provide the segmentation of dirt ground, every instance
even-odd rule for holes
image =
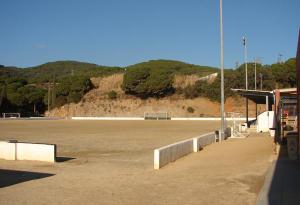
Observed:
[[[74,116],[83,117],[96,117],[100,116],[115,117],[143,117],[145,112],[155,113],[160,112],[167,112],[170,117],[220,117],[220,103],[204,97],[199,97],[191,99],[186,98],[183,93],[181,94],[176,93],[172,95],[161,98],[151,98],[143,99],[130,95],[125,94],[122,88],[123,78],[123,74],[113,74],[115,75],[93,78],[91,80],[94,86],[94,88],[84,95],[81,101],[77,103],[64,104],[63,106],[51,109],[50,113],[46,111],[45,115],[55,117],[70,117]],[[228,112],[237,112],[245,116],[245,99],[241,97],[236,96],[234,97],[228,97],[225,102],[225,110]],[[194,85],[197,80],[199,80],[199,76],[193,75],[181,75],[176,77],[175,75],[173,87],[182,90],[189,85]],[[256,109],[255,103],[250,100],[249,103],[249,117],[255,117]],[[114,90],[117,94],[117,98],[113,100],[108,98],[108,93]],[[258,113],[265,111],[265,105],[258,105]]]
[[[246,139],[230,140],[208,146],[200,152],[189,155],[159,170],[153,170],[153,149],[183,139],[189,138],[215,130],[219,127],[220,122],[186,121],[70,121],[66,120],[56,121],[1,121],[0,123],[0,140],[16,139],[20,141],[33,142],[53,143],[57,144],[58,157],[60,162],[53,164],[49,163],[26,161],[10,161],[0,160],[0,204],[131,204],[223,204],[227,205],[238,204],[255,204],[256,198],[263,182],[266,171],[269,166],[272,153],[271,139],[264,135],[256,135]]]

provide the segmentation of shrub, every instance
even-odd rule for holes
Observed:
[[[117,99],[117,93],[113,90],[111,90],[111,91],[107,93],[109,99],[113,100]]]
[[[53,106],[58,107],[62,106],[68,102],[68,100],[66,96],[58,96],[55,101],[55,105]]]
[[[187,110],[189,113],[194,113],[195,109],[192,107],[188,107]]]
[[[173,76],[168,69],[151,68],[145,67],[135,67],[128,70],[124,76],[123,84],[122,87],[126,94],[134,95],[142,98],[155,97],[161,97],[165,96],[174,92],[174,90],[172,86]]]
[[[59,103],[56,103],[56,101],[54,106],[59,106],[64,105],[61,103],[73,103],[71,102],[77,103],[80,101],[84,94],[93,88],[92,84],[89,78],[87,77],[86,77],[75,76],[70,78],[65,78],[59,82],[59,83],[56,89],[56,97],[60,98]]]
[[[72,92],[69,93],[68,99],[68,103],[73,103],[71,102],[77,103],[81,100],[82,94],[81,93],[72,91]]]
[[[189,85],[183,89],[183,93],[185,98],[192,99],[198,97],[199,95],[198,93],[195,85]]]

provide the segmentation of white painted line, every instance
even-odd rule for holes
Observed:
[[[75,120],[144,120],[144,118],[142,117],[73,117],[70,119]]]
[[[145,120],[144,117],[73,117],[70,119],[75,120]],[[219,121],[222,119],[218,117],[204,118],[206,117],[196,118],[188,118],[174,117],[169,119],[177,121],[185,120],[196,121]],[[246,118],[235,118],[235,120],[246,120]],[[229,121],[232,121],[232,118],[228,118],[225,120]],[[253,120],[256,118],[249,118],[249,120]]]

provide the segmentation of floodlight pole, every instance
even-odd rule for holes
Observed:
[[[246,37],[243,37],[244,54],[244,60],[245,68],[246,88],[246,92],[248,89],[248,80],[247,65],[247,41]],[[248,123],[249,123],[248,118],[248,99],[246,96],[246,121],[247,127],[249,126]]]
[[[299,83],[300,79],[300,30],[299,28],[298,41],[297,51],[296,58],[296,67],[297,85],[297,122],[298,140],[298,161],[300,158],[300,149],[299,151],[300,145],[300,81]]]
[[[220,38],[221,42],[220,46],[221,50],[220,64],[221,68],[221,136],[219,142],[222,140],[223,139],[221,139],[224,134],[225,119],[224,103],[224,44],[223,27],[223,19],[222,4],[222,0],[220,0]]]
[[[50,81],[49,79],[48,86],[48,97],[47,101],[48,107],[48,115],[50,111]]]
[[[255,80],[254,78],[255,82],[255,90],[257,90],[257,82],[255,81],[257,81],[256,77],[257,79],[256,70],[257,70],[256,67],[257,63],[256,62],[256,58],[254,59],[254,63],[255,67],[254,65],[255,69]]]
[[[262,92],[262,86],[263,88],[262,81],[263,75],[264,74],[260,73],[260,89]]]
[[[256,67],[257,63],[257,59],[255,57],[254,59],[254,63],[255,67],[254,65],[255,69],[255,79],[254,78],[255,82],[255,92],[257,89],[257,72],[256,71],[257,71]],[[257,103],[255,103],[255,117],[257,121]]]

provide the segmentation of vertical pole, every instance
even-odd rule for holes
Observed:
[[[48,103],[47,101],[48,105],[48,113],[50,110],[50,81],[49,79],[48,86]]]
[[[255,80],[254,78],[255,82],[255,90],[257,90],[257,72],[256,71],[257,71],[256,67],[257,63],[256,62],[256,57],[254,60],[255,66]],[[255,116],[257,121],[257,104],[256,102],[255,107],[256,108],[255,111],[256,109]]]
[[[225,122],[224,117],[224,44],[223,27],[223,17],[222,4],[222,0],[220,0],[220,38],[221,42],[220,46],[221,52],[220,62],[221,70],[221,136],[223,136],[224,134],[224,126]],[[222,137],[220,137],[219,143],[220,142]]]
[[[266,111],[269,111],[269,99],[267,95],[266,98]]]
[[[260,89],[262,92],[262,79],[263,75],[264,74],[260,73]]]
[[[257,121],[258,111],[257,103],[254,105],[256,105],[255,114],[256,114],[255,117]]]
[[[243,37],[244,52],[244,56],[245,70],[245,74],[246,90],[248,90],[248,80],[247,65],[247,41],[246,37]],[[246,96],[246,121],[247,127],[249,127],[248,112],[248,99]]]
[[[300,30],[299,28],[298,44],[297,53],[296,62],[297,84],[297,113],[298,129],[298,144],[299,142],[298,149],[298,153],[299,157],[297,158],[300,158],[300,148],[299,150],[300,144],[300,81],[299,83],[300,79]]]
[[[256,59],[254,59],[255,61],[254,60],[255,70],[255,80],[254,78],[255,82],[255,90],[257,90],[257,84],[256,79],[257,81],[256,70]]]
[[[246,37],[243,37],[244,49],[244,56],[245,70],[245,78],[246,86],[246,90],[248,90],[248,80],[247,65],[247,41]]]

